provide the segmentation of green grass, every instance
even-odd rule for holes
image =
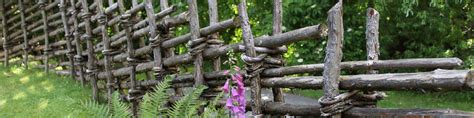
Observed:
[[[74,81],[69,77],[56,75],[52,73],[46,74],[40,69],[35,69],[25,70],[21,67],[12,64],[14,67],[6,68],[0,67],[0,116],[9,118],[12,117],[67,117],[86,117],[92,114],[87,108],[82,105],[82,103],[90,99],[91,93],[90,87],[82,87],[78,82]]]
[[[441,92],[428,92],[424,93],[415,91],[388,91],[384,92],[389,96],[379,102],[378,103],[378,107],[387,108],[419,108],[442,109],[453,109],[467,111],[474,111],[474,91],[463,91]],[[318,98],[323,95],[322,90],[302,90],[298,89],[292,91],[297,94],[317,99]]]

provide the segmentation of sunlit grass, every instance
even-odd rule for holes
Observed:
[[[8,118],[15,117],[82,117],[89,117],[92,113],[80,103],[90,99],[91,91],[89,86],[83,87],[77,82],[65,76],[59,76],[52,73],[46,75],[42,69],[29,68],[31,69],[27,70],[17,64],[13,64],[8,68],[0,67],[0,116]]]

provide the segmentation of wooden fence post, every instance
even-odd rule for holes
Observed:
[[[3,41],[4,57],[4,66],[7,67],[9,66],[9,46],[8,42],[10,39],[9,40],[8,28],[4,26],[7,26],[7,18],[6,14],[7,15],[5,11],[7,10],[5,0],[3,0],[0,2],[1,4],[0,8],[1,6],[0,12],[2,12],[1,14],[2,19],[2,23]]]
[[[153,68],[155,79],[162,81],[164,72],[162,61],[162,56],[161,42],[165,39],[161,39],[159,35],[158,37],[156,30],[157,30],[156,18],[154,14],[154,12],[152,2],[151,0],[146,0],[145,3],[145,8],[148,19],[149,29],[149,38],[150,44],[149,44],[152,49],[154,61],[154,65]]]
[[[66,41],[67,50],[68,50],[66,54],[68,56],[70,64],[70,70],[72,78],[73,79],[75,79],[76,72],[75,68],[74,53],[72,45],[73,38],[69,26],[68,22],[69,20],[68,16],[65,14],[67,14],[65,0],[60,0],[60,2],[59,6],[61,14],[64,31]],[[26,39],[25,40],[26,42]]]
[[[108,20],[106,14],[105,16],[103,5],[103,1],[101,0],[95,0],[97,7],[96,7],[98,12],[97,21],[98,22],[100,26],[104,49],[103,48],[102,52],[104,56],[104,67],[105,71],[107,74],[106,80],[107,94],[107,105],[110,107],[108,108],[112,108],[112,104],[111,102],[113,98],[112,99],[112,95],[114,91],[114,85],[113,78],[114,78],[111,70],[113,69],[113,63],[111,63],[111,57],[113,56],[113,52],[110,47],[110,39],[108,35],[107,26],[108,28],[107,24]]]
[[[81,38],[80,40],[79,23],[78,14],[79,12],[75,5],[77,5],[76,4],[75,0],[72,0],[70,1],[71,5],[71,16],[73,23],[73,36],[75,41],[76,49],[76,54],[74,57],[75,60],[78,64],[79,72],[79,79],[82,85],[85,86],[85,82],[86,82],[85,78],[84,67],[84,61],[85,61],[82,55],[83,50],[82,47]],[[74,76],[76,75],[71,75]]]
[[[273,22],[272,35],[277,35],[282,33],[282,0],[274,0],[273,18]],[[280,89],[282,88],[272,88],[273,95],[275,103],[276,102],[284,102],[284,100],[283,91]],[[281,54],[276,54],[278,55],[271,55],[273,56],[280,60],[283,60],[283,58]],[[281,65],[283,65],[282,63]]]
[[[92,15],[91,12],[89,10],[89,6],[87,2],[87,0],[81,0],[83,13],[82,12],[81,16],[85,24],[85,34],[82,35],[81,39],[86,41],[87,49],[88,60],[87,63],[87,68],[86,72],[89,80],[91,81],[92,87],[92,97],[94,101],[97,101],[98,100],[98,96],[97,77],[97,72],[96,59],[94,49],[94,45],[92,41],[92,35],[91,16]]]
[[[41,8],[41,11],[43,23],[44,40],[45,44],[44,53],[44,65],[46,65],[45,68],[45,73],[48,73],[49,71],[49,60],[50,50],[51,52],[49,45],[49,39],[48,20],[48,16],[47,12],[45,8],[47,4],[44,0],[39,0],[38,5],[39,3],[39,8]]]
[[[128,93],[127,98],[132,103],[131,107],[132,115],[134,118],[138,117],[139,99],[139,98],[142,94],[142,92],[136,85],[136,66],[138,62],[138,61],[135,57],[135,50],[133,46],[133,28],[132,30],[133,25],[133,21],[131,21],[134,14],[126,13],[126,8],[125,8],[123,0],[118,0],[118,4],[120,13],[121,14],[120,18],[122,27],[125,31],[127,42],[127,51],[128,55],[127,60],[128,64],[127,66],[131,67],[130,78],[131,86]]]
[[[160,32],[162,36],[159,37],[166,39],[162,41],[169,40],[173,37],[173,32],[171,28],[169,26],[165,25],[160,25],[162,26],[160,30],[161,30]],[[165,48],[165,58],[171,57],[175,56],[174,47],[170,47],[172,48]],[[160,0],[160,9],[163,11],[169,8],[168,1],[169,0]],[[176,73],[180,72],[179,71],[179,67],[177,66],[168,66],[167,70]],[[183,94],[183,90],[180,88],[173,88],[175,93],[175,96],[182,96]],[[165,19],[162,21],[164,21],[169,18],[169,15],[167,15],[161,19]],[[160,42],[160,48],[162,44]],[[163,62],[163,59],[162,60]]]
[[[327,44],[323,75],[323,81],[324,85],[323,88],[324,92],[324,96],[319,100],[324,101],[328,101],[335,100],[335,97],[339,95],[338,90],[338,81],[340,74],[340,65],[343,54],[342,53],[344,33],[343,29],[342,6],[342,0],[341,0],[328,11],[328,40]],[[341,118],[340,114],[333,114],[333,118]],[[322,116],[328,115],[322,112]]]
[[[18,0],[18,5],[20,10],[21,24],[21,29],[22,29],[24,42],[23,43],[24,47],[23,48],[24,55],[23,56],[23,62],[26,70],[28,70],[28,54],[29,50],[28,39],[28,32],[26,27],[25,14],[25,7],[23,1],[24,0]]]
[[[238,10],[239,16],[241,20],[241,24],[243,40],[245,47],[245,55],[242,56],[248,58],[249,58],[246,62],[246,79],[250,79],[251,81],[251,101],[252,115],[255,117],[262,117],[262,105],[261,94],[260,75],[260,71],[262,71],[263,70],[262,65],[262,60],[265,55],[257,55],[255,48],[254,40],[253,36],[249,22],[249,17],[248,19],[247,11],[246,0],[240,0],[240,2],[238,6]],[[243,58],[244,62],[246,59]]]
[[[202,52],[206,46],[206,44],[205,39],[201,39],[200,36],[200,28],[199,23],[198,10],[196,0],[187,0],[188,2],[189,11],[190,17],[190,22],[189,20],[191,35],[191,39],[188,43],[188,47],[190,48],[190,54],[195,58],[194,61],[194,68],[195,86],[202,85],[205,83],[204,79],[202,65],[203,67],[203,59]]]

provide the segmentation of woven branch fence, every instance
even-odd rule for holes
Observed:
[[[238,17],[218,21],[217,0],[208,0],[208,8],[198,8],[195,0],[187,0],[188,11],[177,13],[177,6],[169,5],[167,0],[160,0],[159,11],[155,10],[151,0],[144,0],[140,3],[136,0],[109,0],[105,2],[101,0],[1,0],[0,10],[2,21],[1,25],[3,50],[0,54],[5,66],[9,66],[9,59],[20,57],[24,67],[28,69],[27,61],[41,61],[45,72],[53,72],[63,75],[69,75],[83,84],[90,83],[92,88],[92,98],[96,101],[99,97],[99,91],[104,90],[109,101],[114,91],[119,91],[125,100],[132,103],[131,109],[136,117],[137,106],[142,96],[167,75],[174,76],[172,81],[175,97],[184,94],[182,88],[203,85],[210,87],[202,94],[202,98],[212,98],[219,92],[227,76],[221,68],[222,61],[229,51],[242,52],[241,58],[246,64],[245,70],[240,72],[245,75],[245,82],[251,92],[251,99],[248,104],[253,116],[274,115],[356,117],[473,117],[474,113],[452,110],[424,109],[396,109],[376,108],[376,103],[384,97],[383,91],[398,90],[434,90],[457,91],[474,89],[474,70],[443,70],[459,67],[463,61],[457,58],[428,58],[385,60],[379,60],[379,14],[374,8],[367,8],[366,20],[367,60],[341,62],[344,35],[342,14],[343,2],[340,1],[329,10],[327,24],[320,24],[301,28],[282,33],[282,0],[274,0],[273,19],[273,32],[271,36],[254,37],[249,22],[245,0],[241,0],[238,6]],[[324,63],[290,66],[286,66],[281,55],[286,52],[288,44],[304,40],[313,40],[319,42],[327,37],[326,57]],[[286,101],[281,88],[324,89],[324,96],[312,103],[302,104],[294,104]],[[243,40],[239,43],[225,44],[218,32],[232,28],[241,28]],[[416,68],[437,69],[430,72],[402,73],[377,73],[383,69],[400,69],[402,68]],[[204,27],[199,25],[198,9],[208,9],[210,25]],[[178,66],[185,64],[194,64],[194,72],[184,75]],[[340,75],[340,70],[366,70],[367,74],[351,75]],[[183,35],[175,36],[174,29],[181,26],[189,26],[190,32]],[[271,88],[273,100],[262,100],[262,88]],[[184,43],[189,51],[184,54],[177,54],[174,48]],[[287,75],[322,72],[324,76],[287,76]],[[205,72],[202,65],[206,61],[212,64],[212,71]],[[144,72],[148,79],[144,80],[137,80],[136,75]],[[65,70],[53,70],[58,66],[66,68]],[[342,92],[338,89],[347,90]]]

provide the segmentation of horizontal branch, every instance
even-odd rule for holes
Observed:
[[[428,90],[463,90],[467,89],[470,90],[474,89],[474,81],[473,83],[474,71],[472,70],[446,70],[438,69],[431,72],[409,73],[378,74],[347,75],[339,77],[339,88],[347,90],[415,90],[419,89]],[[322,76],[303,76],[301,77],[278,77],[262,79],[262,85],[266,87],[296,88],[309,89],[322,89]]]
[[[412,68],[452,68],[461,66],[463,62],[458,58],[417,58],[413,59],[406,59],[388,60],[366,61],[356,61],[342,62],[340,65],[341,69],[348,70],[367,69],[371,68],[372,69],[389,69]],[[300,65],[284,67],[266,69],[263,73],[264,76],[271,77],[289,75],[294,74],[309,73],[320,72],[323,70],[324,64],[314,64]]]

